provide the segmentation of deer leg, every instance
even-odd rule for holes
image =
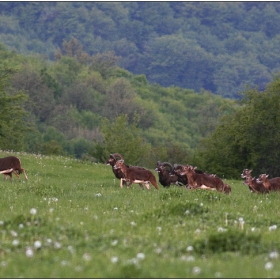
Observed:
[[[27,181],[28,179],[28,178],[24,169],[22,169],[22,173],[23,172],[26,179]]]
[[[148,190],[150,190],[150,187],[149,182],[145,182],[145,185]]]
[[[16,170],[11,171],[16,175],[19,180],[20,178],[20,177]]]
[[[128,179],[128,183],[127,188],[130,188],[133,182],[129,180]]]

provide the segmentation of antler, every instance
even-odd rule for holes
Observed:
[[[172,165],[168,162],[164,162],[160,164],[165,167],[166,167],[166,166],[170,168],[169,172],[170,171],[173,169]]]
[[[181,164],[174,164],[174,169],[181,168],[183,168],[185,166]]]
[[[118,157],[123,160],[124,160],[123,156],[122,155],[118,153],[113,153],[115,154],[110,154],[110,158],[111,157],[117,160],[116,157]]]

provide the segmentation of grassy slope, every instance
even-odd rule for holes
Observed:
[[[18,154],[29,178],[27,182],[21,174],[21,182],[14,177],[13,182],[0,180],[1,197],[0,210],[1,231],[0,264],[0,278],[7,278],[147,278],[193,278],[197,277],[210,278],[220,277],[225,278],[247,278],[280,277],[280,265],[278,259],[269,259],[269,253],[275,249],[280,250],[279,228],[271,232],[268,227],[279,224],[279,193],[273,193],[265,196],[251,194],[248,189],[242,185],[242,181],[228,181],[232,188],[232,194],[228,196],[219,193],[202,190],[188,191],[174,186],[168,189],[152,190],[142,190],[135,184],[132,189],[119,189],[119,180],[115,180],[110,166],[103,164],[92,164],[61,157],[49,157],[26,154]],[[234,235],[227,235],[227,249],[222,249],[223,244],[219,237],[232,231]],[[202,251],[206,240],[212,240],[213,251]],[[264,265],[270,261],[274,266],[272,270],[266,270]],[[241,216],[246,221],[242,230],[238,221]],[[34,241],[41,241],[41,249],[34,248]],[[33,257],[27,257],[26,253],[28,248],[32,249]],[[234,243],[242,242],[240,249],[234,249]],[[36,208],[37,212],[34,216],[29,213],[31,208]],[[189,245],[196,247],[194,251],[187,251]],[[5,152],[0,152],[0,158],[10,154]],[[227,233],[218,231],[222,229],[228,229]],[[259,235],[258,241],[250,240]]]

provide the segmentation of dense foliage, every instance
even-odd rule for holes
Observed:
[[[25,118],[28,114],[22,107],[22,105],[28,96],[16,91],[14,94],[6,94],[5,87],[7,86],[9,77],[13,72],[13,70],[5,67],[6,68],[0,69],[0,121],[0,145],[2,149],[20,149],[24,148],[23,136],[28,132],[30,128],[28,123]]]
[[[42,54],[54,60],[58,48],[63,49],[63,40],[69,40],[73,37],[77,38],[82,44],[86,52],[93,55],[107,51],[114,51],[119,58],[119,66],[135,74],[145,74],[148,81],[157,83],[163,86],[177,86],[181,88],[194,89],[197,93],[202,88],[226,97],[238,98],[238,92],[244,90],[244,85],[257,86],[263,90],[274,74],[280,70],[280,56],[279,52],[280,40],[279,32],[280,16],[280,2],[142,2],[7,2],[0,2],[0,40],[12,49],[25,54],[32,52]]]
[[[262,173],[270,174],[270,178],[280,176],[280,154],[279,150],[280,142],[280,81],[279,77],[275,77],[273,81],[269,83],[264,91],[252,88],[248,88],[245,92],[239,110],[229,117],[224,117],[221,124],[215,130],[212,135],[202,141],[199,151],[201,157],[199,157],[205,167],[220,175],[227,177],[236,177],[240,176],[240,171],[246,168],[253,169],[253,174],[257,176]]]
[[[55,63],[35,56],[26,57],[9,51],[3,46],[0,52],[0,66],[8,65],[18,70],[9,76],[10,87],[7,81],[2,81],[5,92],[9,96],[20,90],[29,97],[21,107],[29,113],[26,119],[29,126],[33,125],[38,130],[29,131],[17,139],[24,140],[24,146],[6,146],[1,142],[2,148],[48,154],[63,154],[103,162],[110,152],[123,152],[130,164],[142,164],[153,168],[157,160],[176,162],[189,162],[193,155],[193,150],[197,145],[199,141],[215,128],[219,121],[219,117],[230,113],[235,110],[234,102],[204,91],[197,93],[192,90],[181,89],[177,87],[164,88],[156,84],[150,84],[144,75],[134,75],[127,71],[116,66],[117,57],[109,52],[92,56],[83,51],[83,47],[75,38],[64,42],[64,48],[57,54]],[[17,130],[13,129],[9,134],[14,136]],[[10,140],[8,133],[5,142]],[[7,122],[3,118],[0,123]]]

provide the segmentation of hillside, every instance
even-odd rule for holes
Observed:
[[[130,157],[136,160],[130,164],[146,163],[151,167],[159,160],[166,160],[174,163],[189,160],[194,156],[195,149],[200,140],[214,130],[218,123],[221,116],[230,114],[239,106],[231,100],[220,97],[206,91],[196,92],[192,90],[175,87],[166,88],[159,85],[149,83],[144,75],[135,75],[115,65],[115,57],[111,52],[92,56],[80,51],[82,47],[78,40],[72,39],[65,43],[60,56],[53,62],[34,56],[25,56],[9,51],[2,45],[0,52],[0,84],[2,88],[1,98],[6,102],[8,92],[13,96],[19,91],[26,97],[20,106],[26,111],[25,124],[17,125],[23,118],[19,116],[17,122],[10,122],[14,115],[2,117],[2,132],[0,139],[2,149],[50,154],[72,155],[78,158],[90,156],[91,160],[104,162],[107,153],[118,152],[125,156],[130,148]],[[108,140],[109,135],[115,125],[115,134]],[[5,72],[9,73],[9,82],[5,77]],[[20,129],[28,128],[19,136]],[[12,113],[11,108],[7,107],[7,112]],[[15,70],[5,70],[8,66]],[[138,149],[132,146],[135,141]],[[15,107],[14,112],[20,113]],[[123,120],[122,115],[128,116]],[[33,127],[32,131],[28,127]]]
[[[202,88],[224,97],[239,98],[238,92],[244,90],[244,85],[257,86],[263,91],[265,86],[280,69],[280,58],[279,54],[280,38],[279,34],[280,12],[280,2],[209,2],[204,2],[0,2],[0,40],[11,49],[23,54],[38,53],[54,61],[57,48],[63,49],[63,40],[69,41],[74,36],[83,46],[86,53],[93,55],[107,51],[114,51],[119,58],[119,66],[136,75],[145,74],[148,81],[166,87],[174,86],[199,92]]]

